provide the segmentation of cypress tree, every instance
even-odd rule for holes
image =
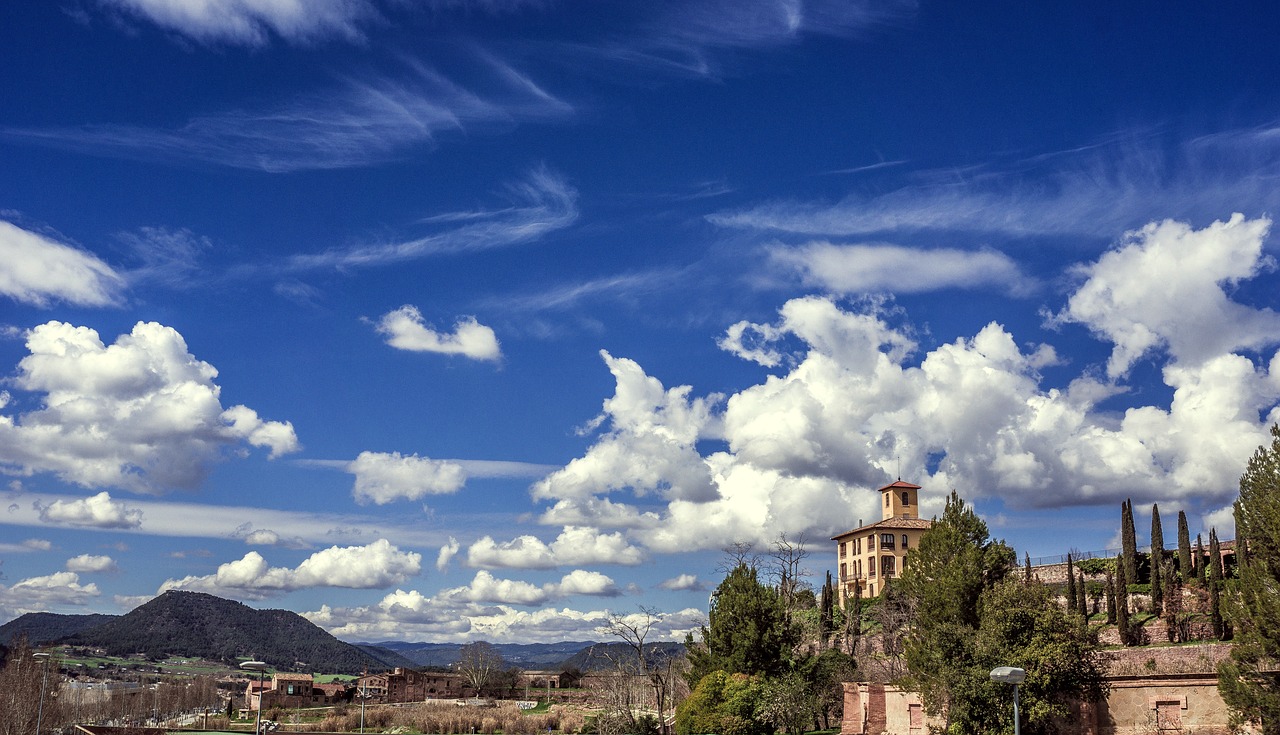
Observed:
[[[1163,565],[1157,556],[1153,554],[1151,561],[1150,579],[1151,581],[1151,613],[1157,617],[1163,612],[1163,599],[1164,593],[1162,567]]]
[[[1161,570],[1161,566],[1164,556],[1164,545],[1162,524],[1159,513],[1158,504],[1153,504],[1150,539],[1151,543],[1150,556],[1150,576],[1153,614],[1159,616],[1162,610],[1163,602],[1163,582]]]
[[[1221,641],[1225,636],[1224,623],[1222,615],[1220,593],[1222,585],[1222,575],[1220,547],[1216,534],[1216,529],[1210,529],[1210,556],[1208,560],[1208,575],[1210,618],[1214,637]]]
[[[821,591],[821,597],[819,611],[819,625],[820,633],[819,648],[824,651],[833,628],[834,614],[834,592],[831,573],[828,569],[826,579]]]
[[[1207,577],[1206,558],[1201,534],[1197,534],[1194,566],[1197,585],[1203,586],[1206,582]]]
[[[1131,500],[1126,500],[1122,505],[1122,563],[1124,567],[1125,578],[1129,584],[1137,583],[1137,559],[1136,536],[1134,528],[1134,521]]]
[[[1116,607],[1116,592],[1114,580],[1112,572],[1109,569],[1106,573],[1105,591],[1106,605],[1106,622],[1109,624],[1116,624],[1117,620]]]
[[[1128,594],[1126,572],[1123,563],[1117,567],[1115,586],[1116,610],[1116,622],[1121,644],[1125,646],[1131,646],[1129,625]]]
[[[1024,581],[1029,584],[1032,582],[1033,576],[1031,563],[1029,557],[1029,553],[1024,552],[1025,566],[1025,576]]]
[[[1153,558],[1159,557],[1162,558],[1164,551],[1164,545],[1162,525],[1159,513],[1158,504],[1153,504],[1152,510],[1151,533],[1151,554]]]
[[[1076,605],[1076,591],[1075,576],[1072,556],[1069,552],[1066,559],[1066,578],[1067,584],[1065,596],[1066,604],[1066,609],[1069,611],[1075,609]]]
[[[1178,552],[1179,572],[1183,581],[1186,582],[1192,580],[1192,557],[1187,520],[1184,511],[1179,511],[1178,518]]]
[[[1222,562],[1221,547],[1216,532],[1216,528],[1211,528],[1210,534],[1209,557],[1209,565],[1208,575],[1211,580],[1215,579],[1220,582],[1224,579],[1224,570]]]
[[[1080,614],[1087,620],[1089,616],[1086,597],[1086,588],[1084,574],[1081,570],[1078,577],[1076,605]]]
[[[1172,643],[1180,642],[1181,636],[1178,627],[1178,615],[1181,611],[1181,591],[1177,576],[1174,570],[1173,562],[1169,561],[1162,565],[1162,576],[1164,580],[1165,599],[1164,606],[1164,618],[1168,640]]]

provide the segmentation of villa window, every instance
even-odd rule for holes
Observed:
[[[847,576],[847,564],[841,562],[840,567],[840,579],[843,581]]]
[[[882,575],[887,578],[895,576],[896,570],[896,557],[889,555],[881,557]]]
[[[876,575],[876,557],[872,556],[869,562],[869,576],[873,579]]]
[[[839,547],[839,556],[844,559],[847,555],[847,543],[842,542]]]
[[[904,549],[908,548],[908,534],[903,534],[901,538],[902,548]]]
[[[907,491],[903,491],[901,495],[902,499],[902,505],[909,505],[909,495]]]
[[[895,535],[890,533],[881,534],[880,545],[882,549],[893,549],[895,546]]]
[[[873,533],[868,535],[867,540],[867,551],[869,552],[875,550],[875,534]]]
[[[885,507],[889,507],[891,500],[890,502],[890,497],[888,493],[886,493],[885,496]]]

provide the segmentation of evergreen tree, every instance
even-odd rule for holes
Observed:
[[[1150,572],[1152,613],[1158,617],[1163,610],[1164,581],[1162,571],[1162,567],[1164,556],[1164,543],[1162,526],[1157,503],[1152,505],[1150,565]]]
[[[1210,533],[1209,560],[1209,568],[1208,575],[1210,579],[1216,579],[1221,582],[1224,578],[1224,569],[1222,561],[1221,548],[1216,532],[1216,528],[1211,528]]]
[[[1206,582],[1207,576],[1206,557],[1201,533],[1197,535],[1194,566],[1197,585],[1203,586]]]
[[[1156,616],[1161,615],[1163,611],[1164,593],[1163,564],[1157,556],[1153,554],[1151,560],[1150,578],[1151,596],[1151,613]]]
[[[1210,619],[1214,638],[1220,640],[1225,638],[1224,622],[1221,610],[1221,591],[1223,580],[1219,542],[1216,533],[1216,529],[1211,528],[1207,580],[1209,591]]]
[[[1274,669],[1275,661],[1280,658],[1280,427],[1273,425],[1271,447],[1260,447],[1250,460],[1240,482],[1240,494],[1235,504],[1237,548],[1248,549],[1222,610],[1234,633],[1231,657],[1219,665],[1219,688],[1225,702],[1232,710],[1234,726],[1248,721],[1258,723],[1264,735],[1280,734],[1280,680]]]
[[[1105,593],[1106,601],[1106,620],[1107,624],[1116,624],[1117,620],[1117,611],[1115,581],[1112,573],[1109,569],[1106,573]]]
[[[826,579],[821,591],[821,595],[819,611],[819,647],[824,650],[833,629],[834,613],[834,598],[835,594],[830,569],[826,574]]]
[[[708,624],[701,627],[699,644],[695,644],[691,633],[686,639],[690,669],[685,674],[691,687],[705,674],[718,670],[734,673],[773,675],[780,673],[788,667],[798,635],[796,628],[788,624],[777,591],[760,582],[756,568],[740,563],[732,569],[713,594],[708,615]]]
[[[1003,542],[990,540],[985,523],[952,492],[943,515],[923,537],[907,561],[905,571],[893,588],[913,612],[905,643],[904,659],[909,670],[901,684],[920,694],[928,712],[946,717],[945,730],[955,732],[994,732],[1011,730],[1010,709],[1001,705],[1008,692],[987,682],[989,670],[1000,665],[1018,665],[1029,671],[1028,681],[1022,691],[1026,721],[1032,729],[1044,729],[1068,716],[1071,699],[1094,701],[1101,695],[1101,680],[1097,664],[1097,644],[1082,619],[1053,603],[1056,592],[1042,583],[1009,580],[1017,555]]]
[[[1131,500],[1126,500],[1122,505],[1122,564],[1124,568],[1125,578],[1129,584],[1137,584],[1137,559],[1136,536],[1134,528],[1134,520]]]
[[[1159,513],[1158,504],[1153,504],[1152,510],[1151,533],[1151,553],[1153,558],[1158,556],[1162,558],[1164,553],[1164,545],[1162,525]]]
[[[1179,572],[1183,581],[1188,583],[1192,578],[1192,555],[1189,537],[1189,531],[1185,511],[1179,511],[1178,520],[1178,554]]]
[[[904,571],[895,588],[901,597],[914,612],[905,643],[904,659],[908,669],[905,686],[920,693],[928,711],[938,714],[959,715],[961,711],[954,708],[956,695],[971,688],[963,683],[972,678],[975,640],[980,622],[980,601],[983,593],[1006,577],[1016,559],[1014,552],[1003,542],[990,540],[986,523],[952,491],[947,501],[942,517],[922,536],[917,548],[907,559]]]
[[[1066,559],[1066,590],[1065,595],[1066,609],[1070,611],[1076,609],[1076,582],[1072,555],[1068,553]]]
[[[1122,564],[1117,566],[1115,587],[1116,611],[1116,622],[1121,644],[1127,646],[1131,644],[1128,602],[1128,593],[1125,566]]]
[[[1024,580],[1026,583],[1030,583],[1033,578],[1032,568],[1029,556],[1029,553],[1024,552],[1025,565]]]
[[[1089,616],[1086,597],[1086,589],[1085,580],[1083,572],[1078,572],[1078,582],[1076,589],[1076,596],[1075,605],[1078,612],[1087,620]]]
[[[1180,633],[1178,622],[1178,616],[1181,611],[1181,589],[1173,563],[1170,559],[1162,565],[1163,586],[1165,591],[1164,606],[1164,619],[1168,639],[1170,643],[1181,642],[1182,637]]]

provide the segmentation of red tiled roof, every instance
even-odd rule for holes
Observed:
[[[845,537],[879,529],[927,530],[933,526],[933,520],[914,518],[889,518],[857,528],[830,538],[834,541]]]
[[[881,488],[880,491],[891,490],[914,489],[918,490],[922,487],[902,480],[900,478],[892,483]]]

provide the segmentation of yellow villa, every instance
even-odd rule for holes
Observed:
[[[923,533],[932,526],[932,521],[919,518],[918,493],[920,486],[899,480],[880,488],[881,497],[882,520],[855,529],[833,537],[837,545],[839,577],[839,602],[842,606],[850,596],[874,597],[881,593],[889,581],[900,574],[910,549],[916,548]]]

